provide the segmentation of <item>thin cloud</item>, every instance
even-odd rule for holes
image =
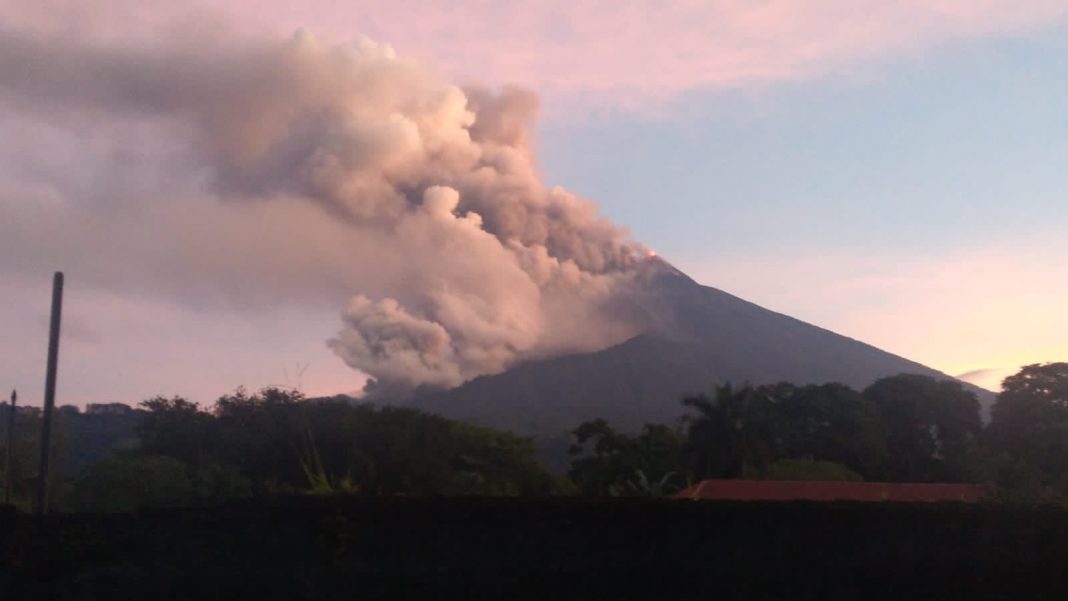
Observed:
[[[971,382],[975,380],[980,380],[985,379],[1003,370],[1000,368],[983,368],[968,371],[954,376],[959,379]]]
[[[515,83],[534,88],[552,101],[573,107],[577,103],[604,108],[642,110],[696,89],[746,87],[819,76],[871,60],[922,52],[952,40],[1019,34],[1065,21],[1068,7],[1063,1],[923,0],[888,2],[876,0],[744,1],[645,0],[625,3],[581,0],[503,3],[468,0],[446,3],[430,0],[381,0],[344,4],[320,0],[298,3],[269,0],[218,7],[208,3],[168,0],[140,3],[136,12],[118,0],[95,0],[80,3],[46,2],[0,10],[0,21],[111,38],[148,37],[152,31],[170,29],[176,21],[197,19],[198,28],[228,28],[249,33],[267,30],[286,34],[303,27],[346,41],[362,33],[391,43],[403,53],[431,61],[457,78],[472,78],[493,84]],[[107,15],[123,14],[121,22]]]

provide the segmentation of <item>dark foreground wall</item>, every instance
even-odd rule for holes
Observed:
[[[681,501],[465,499],[435,500],[347,500],[304,498],[231,505],[214,509],[147,512],[134,516],[54,516],[42,521],[7,512],[0,516],[0,599],[379,599],[383,598],[592,599],[885,599],[1068,598],[1068,512],[1055,508],[1017,508],[994,505],[759,503]]]

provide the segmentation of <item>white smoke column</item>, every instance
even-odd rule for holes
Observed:
[[[280,205],[308,213],[327,212],[340,226],[353,251],[339,266],[354,283],[340,333],[328,343],[345,362],[391,388],[454,386],[476,375],[500,371],[520,360],[566,351],[599,349],[634,334],[638,325],[614,316],[604,306],[646,253],[625,232],[598,215],[595,205],[562,189],[546,187],[537,174],[530,130],[538,106],[534,95],[511,87],[498,93],[476,88],[465,90],[443,82],[421,66],[397,57],[390,47],[365,40],[338,46],[302,32],[285,41],[198,42],[151,48],[101,48],[59,39],[43,40],[0,31],[0,98],[27,111],[102,111],[145,114],[176,123],[188,135],[195,160],[209,176],[211,197],[240,205]],[[294,253],[316,244],[315,232],[294,232]]]

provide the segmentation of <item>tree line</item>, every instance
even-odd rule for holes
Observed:
[[[300,392],[271,387],[252,394],[240,388],[205,409],[180,397],[148,399],[134,409],[120,404],[90,406],[84,413],[70,406],[59,410],[51,487],[57,508],[72,511],[127,511],[143,506],[206,505],[241,497],[295,494],[340,494],[382,496],[555,495],[561,494],[663,496],[704,478],[741,478],[996,483],[1006,496],[1046,500],[1068,498],[1068,362],[1028,366],[1007,379],[985,426],[976,397],[958,383],[913,374],[883,378],[860,392],[838,383],[806,385],[723,386],[682,399],[678,424],[648,424],[638,433],[619,432],[603,419],[590,420],[575,427],[567,476],[550,474],[539,461],[534,439],[400,407],[376,407],[345,397],[307,400]],[[20,409],[11,475],[16,505],[27,506],[30,496],[39,414]]]
[[[687,396],[682,403],[689,412],[675,428],[664,424],[647,424],[639,434],[618,433],[602,418],[585,422],[576,429],[569,476],[583,494],[664,494],[705,478],[747,478],[913,482],[964,482],[996,484],[1005,497],[1052,500],[1068,497],[1068,362],[1028,365],[1006,379],[984,427],[977,398],[958,382],[911,374],[882,378],[860,392],[838,383],[801,386],[787,384],[717,388],[713,394]]]
[[[297,494],[352,494],[381,496],[522,495],[557,494],[568,490],[567,478],[551,475],[538,463],[534,441],[508,432],[451,420],[412,409],[355,403],[347,397],[308,400],[298,391],[268,387],[253,394],[241,389],[221,397],[207,409],[180,397],[147,399],[136,409],[113,406],[103,416],[98,410],[80,413],[72,408],[58,412],[56,453],[63,459],[82,456],[81,466],[62,459],[50,482],[57,510],[101,512],[129,511],[143,506],[182,506],[209,505],[240,497]],[[13,476],[16,484],[15,505],[28,509],[32,484],[33,451],[40,417],[32,411],[20,412],[19,443]],[[114,444],[87,463],[83,461],[88,448],[79,448],[71,439],[85,437],[86,424],[102,417],[117,427],[109,433],[96,432],[97,452],[104,437]]]

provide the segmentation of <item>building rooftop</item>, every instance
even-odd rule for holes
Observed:
[[[675,494],[672,498],[706,500],[796,501],[919,502],[978,502],[990,492],[987,486],[972,484],[853,482],[843,481],[783,481],[761,480],[719,480],[711,479],[702,481]]]

